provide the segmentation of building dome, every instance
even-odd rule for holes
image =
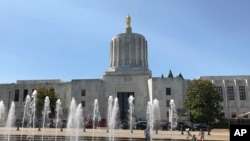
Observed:
[[[119,34],[113,37],[110,44],[110,58],[109,67],[107,71],[106,70],[106,74],[114,75],[119,74],[119,75],[124,74],[150,74],[151,76],[151,72],[148,68],[148,64],[147,45],[147,41],[143,35],[135,33],[132,33],[131,22],[131,17],[128,15],[126,18],[126,32],[124,33]]]

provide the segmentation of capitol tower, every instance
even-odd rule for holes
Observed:
[[[131,22],[131,17],[128,15],[126,18],[126,32],[124,33],[119,34],[113,37],[110,44],[110,58],[109,67],[108,69],[105,73],[105,75],[128,75],[139,74],[143,74],[151,76],[151,72],[148,68],[148,56],[147,45],[147,41],[143,35],[137,33],[133,33],[132,31]]]

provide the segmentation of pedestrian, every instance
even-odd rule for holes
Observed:
[[[195,134],[193,134],[191,141],[197,141],[197,140],[195,136]]]
[[[204,136],[205,134],[203,130],[201,128],[199,133],[200,141],[204,141]]]
[[[185,129],[187,134],[186,140],[187,139],[190,137],[192,137],[192,136],[189,130],[191,129],[187,128]]]
[[[150,141],[150,132],[149,128],[146,128],[144,132],[145,137],[145,141]]]

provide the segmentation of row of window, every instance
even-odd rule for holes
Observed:
[[[15,89],[15,96],[14,101],[17,102],[19,101],[19,97],[20,91],[19,89]],[[24,102],[28,94],[28,89],[24,89],[23,92],[23,100]]]
[[[234,89],[234,87],[232,86],[228,86],[226,87],[226,91],[228,98],[228,100],[235,100]],[[239,96],[240,100],[246,100],[246,93],[245,86],[239,86]],[[223,97],[223,91],[221,86],[216,88],[218,89],[218,90],[221,96]],[[171,95],[171,88],[166,88],[166,95]]]
[[[227,86],[226,88],[226,92],[228,100],[235,100],[234,89],[234,87],[232,86]],[[246,95],[245,86],[239,86],[239,96],[240,100],[246,100]],[[221,86],[216,88],[218,89],[220,95],[223,97],[223,91]]]
[[[14,101],[17,102],[19,101],[19,97],[20,91],[19,89],[15,89],[15,96]],[[23,100],[24,102],[28,94],[28,89],[24,89],[23,94]],[[85,90],[82,90],[81,92],[81,96],[85,96]],[[85,101],[81,101],[82,107],[85,107]]]
[[[233,100],[235,99],[234,94],[234,87],[232,86],[227,86],[227,92],[228,100]],[[246,95],[245,86],[239,86],[239,92],[240,100],[246,100]],[[15,100],[16,102],[19,101],[19,89],[16,89],[15,92]],[[25,101],[25,99],[28,94],[28,89],[24,89],[23,94],[23,101]],[[222,87],[217,87],[218,90],[221,96],[223,97],[223,92]],[[171,95],[171,88],[166,88],[166,95]],[[81,96],[86,96],[86,91],[87,90],[83,89],[81,91]],[[169,103],[168,101],[170,100],[167,100],[167,107],[169,107]]]
[[[15,89],[15,93],[13,94],[15,94],[14,101],[17,102],[19,101],[20,90],[19,89]],[[23,100],[24,102],[29,92],[28,89],[24,89],[23,92],[23,98],[22,98]],[[34,90],[36,89],[32,89],[32,93]],[[55,90],[53,89],[52,89],[53,91]]]
[[[19,89],[15,89],[15,99],[14,97],[15,102],[18,102],[19,100],[20,90]],[[24,102],[28,94],[28,89],[24,89],[23,94],[23,100]],[[86,96],[86,91],[87,90],[83,89],[81,91],[81,96]],[[171,95],[171,90],[172,89],[168,88],[166,90],[167,95]]]

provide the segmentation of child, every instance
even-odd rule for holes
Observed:
[[[193,135],[191,141],[197,141],[197,140],[194,134]]]

